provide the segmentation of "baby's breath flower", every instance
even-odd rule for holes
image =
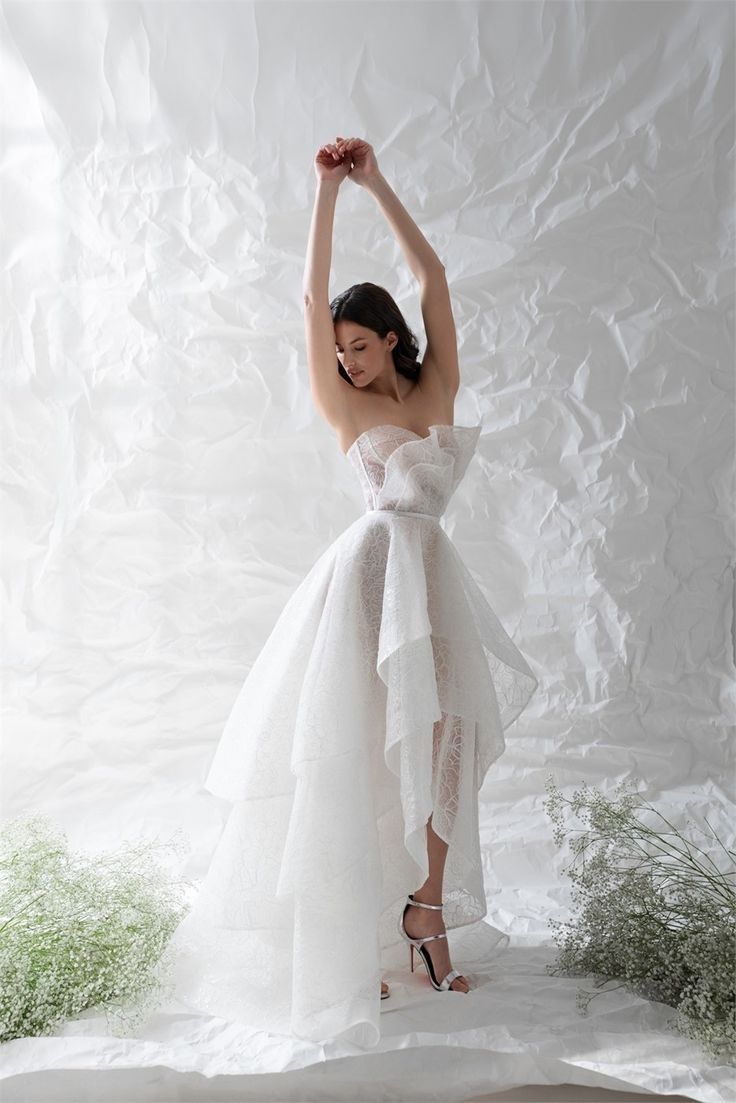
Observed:
[[[128,844],[118,852],[94,856],[70,854],[65,836],[40,814],[14,820],[0,828],[0,1041],[52,1033],[59,1023],[87,1010],[101,1008],[110,1022],[110,1013],[134,1026],[143,1019],[167,981],[170,962],[163,953],[171,934],[186,912],[175,886],[151,855],[156,845],[178,845],[148,843]]]
[[[551,974],[593,975],[596,989],[615,980],[639,996],[670,1005],[678,1012],[669,1024],[702,1045],[712,1058],[734,1062],[736,1051],[736,854],[725,846],[708,824],[718,846],[712,853],[695,844],[623,782],[616,790],[618,801],[609,799],[586,785],[566,800],[548,775],[545,808],[554,825],[554,841],[560,845],[565,837],[564,804],[591,827],[570,841],[574,861],[566,869],[572,882],[571,899],[582,910],[573,922],[548,921],[559,949],[555,963],[546,967]],[[659,832],[634,815],[641,808],[667,827]],[[576,1004],[584,1014],[595,993],[578,990]]]

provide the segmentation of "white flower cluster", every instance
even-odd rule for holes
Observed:
[[[177,883],[172,882],[154,859],[153,850],[162,844],[125,845],[119,852],[93,857],[69,853],[66,837],[43,816],[33,815],[11,821],[0,829],[0,1042],[51,1033],[60,1023],[90,1009],[103,1009],[110,1024],[110,1012],[131,1029],[147,1014],[165,984],[167,963],[163,952],[172,933],[186,912]]]
[[[593,975],[597,989],[615,982],[642,997],[669,1005],[678,1012],[669,1024],[702,1045],[710,1057],[732,1062],[736,1061],[736,855],[711,831],[717,844],[710,853],[682,834],[676,826],[624,784],[617,787],[618,800],[611,800],[584,784],[568,801],[548,776],[545,809],[554,824],[553,840],[560,846],[566,837],[563,819],[565,804],[590,827],[570,840],[574,860],[566,869],[572,882],[571,898],[580,912],[571,923],[549,920],[559,952],[548,973],[578,976]],[[641,808],[666,826],[660,833],[635,814]],[[595,993],[578,990],[577,1007],[584,1014]]]

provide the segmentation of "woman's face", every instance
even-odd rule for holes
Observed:
[[[352,322],[340,321],[335,326],[336,351],[338,360],[356,387],[364,386],[372,381],[389,367],[393,368],[391,350],[396,343],[396,335],[391,331],[382,339],[372,330]]]

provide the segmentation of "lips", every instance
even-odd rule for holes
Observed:
[[[354,378],[362,374],[362,369],[357,370],[353,371],[348,370],[348,373],[351,378]]]

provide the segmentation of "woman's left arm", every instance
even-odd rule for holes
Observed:
[[[440,382],[447,396],[454,399],[460,382],[456,332],[448,284],[443,263],[379,170],[373,149],[368,142],[355,138],[345,139],[337,136],[336,149],[350,165],[349,178],[367,190],[373,195],[387,219],[403,251],[409,267],[421,286],[421,307],[427,339],[427,346],[422,364],[422,373],[425,378],[433,376]]]
[[[439,268],[444,268],[443,263],[388,182],[381,173],[379,171],[361,185],[373,195],[386,218],[403,252],[409,267],[418,281],[422,282],[426,276]]]
[[[450,294],[443,263],[382,175],[376,171],[362,185],[373,194],[390,224],[405,255],[408,264],[421,286],[421,308],[427,340],[427,346],[423,362],[423,373],[425,377],[433,375],[439,380],[448,396],[453,399],[459,388],[460,376],[457,339]]]

